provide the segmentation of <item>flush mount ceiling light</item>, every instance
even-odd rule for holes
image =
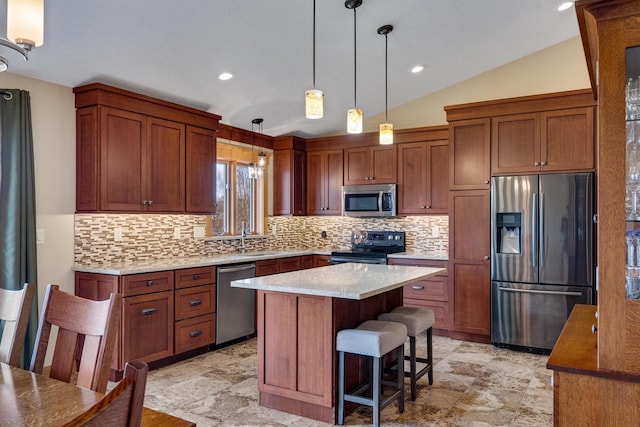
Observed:
[[[393,29],[393,25],[383,25],[377,29],[377,33],[385,36],[385,123],[380,124],[379,129],[379,143],[382,145],[389,145],[393,144],[393,124],[388,122],[388,35]]]
[[[419,73],[424,70],[424,66],[420,65],[416,65],[409,71],[414,74]]]
[[[28,60],[28,52],[34,48],[43,44],[44,21],[44,0],[7,0],[7,35],[8,39],[0,38],[0,45],[16,51],[26,60]],[[8,69],[8,62],[5,57],[1,57],[0,62],[0,72]]]
[[[357,38],[356,15],[356,8],[362,5],[362,0],[345,0],[345,7],[353,10],[354,22],[354,108],[347,110],[347,132],[351,134],[358,134],[362,133],[363,118],[363,114],[362,110],[357,108],[357,54],[357,47],[356,42]]]
[[[571,1],[567,1],[562,3],[557,7],[557,11],[563,11],[568,9],[572,7],[573,6],[573,2]]]
[[[307,90],[305,93],[305,114],[307,119],[318,119],[323,117],[323,91],[316,89],[316,1],[313,0],[313,89]]]
[[[218,77],[219,79],[225,81],[223,80],[228,80],[232,78],[233,76],[234,75],[228,72],[222,72]]]

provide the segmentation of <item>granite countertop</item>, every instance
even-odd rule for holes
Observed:
[[[198,267],[233,264],[305,255],[331,255],[331,249],[297,250],[266,251],[239,253],[233,253],[214,255],[207,257],[189,257],[117,263],[83,266],[77,265],[73,267],[73,271],[90,273],[114,275],[123,275],[145,273],[168,270]],[[388,256],[392,258],[407,258],[441,260],[448,260],[447,253],[404,252]]]
[[[398,288],[418,281],[430,276],[445,272],[443,268],[351,263],[345,263],[336,265],[315,268],[312,275],[309,270],[304,270],[240,280],[231,282],[232,287],[332,297],[360,300]]]

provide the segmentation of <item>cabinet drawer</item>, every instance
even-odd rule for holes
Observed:
[[[175,285],[176,289],[184,288],[194,286],[216,283],[215,271],[215,267],[211,266],[206,267],[200,267],[176,270],[175,273]]]
[[[279,273],[301,270],[301,261],[300,257],[290,257],[284,258],[279,260]]]
[[[431,278],[427,279],[407,285],[405,285],[403,290],[405,298],[441,301],[448,301],[447,278],[446,276],[434,276]]]
[[[211,344],[215,342],[215,314],[209,314],[190,319],[178,321],[175,325],[175,344],[176,354]]]
[[[173,290],[174,286],[174,275],[173,271],[164,271],[160,272],[148,273],[129,275],[123,276],[123,294],[125,297],[152,293],[164,291]]]
[[[276,274],[279,272],[278,263],[278,259],[272,260],[264,260],[256,262],[256,277],[274,274]]]
[[[166,291],[146,295],[124,298],[123,309],[123,332],[121,336],[123,340],[123,361],[138,359],[148,362],[171,356],[173,352],[173,332],[174,328],[173,305],[173,291]]]
[[[300,268],[303,269],[308,269],[313,268],[313,255],[305,255],[300,257]]]
[[[437,329],[449,329],[449,306],[448,302],[431,301],[423,300],[410,299],[405,297],[403,301],[403,305],[408,306],[416,307],[425,308],[433,310],[435,317],[435,322],[433,327]]]
[[[179,289],[175,291],[175,320],[181,320],[215,312],[215,284]]]

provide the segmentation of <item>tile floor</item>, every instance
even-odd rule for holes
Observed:
[[[414,403],[407,397],[404,414],[397,413],[397,405],[393,404],[383,410],[381,419],[384,426],[552,426],[553,397],[550,382],[551,371],[544,368],[548,357],[502,349],[489,345],[472,343],[434,336],[434,384],[429,386],[426,376],[419,381],[418,398]],[[322,426],[327,424],[257,406],[256,356],[256,339],[212,352],[153,371],[149,375],[144,405],[196,422],[199,427],[218,426]],[[367,426],[372,422],[370,409],[363,407],[345,419],[346,426]],[[424,343],[425,339],[419,339],[419,345]],[[409,395],[408,380],[406,394]]]

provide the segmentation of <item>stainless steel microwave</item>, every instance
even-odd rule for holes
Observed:
[[[397,184],[369,184],[367,185],[351,185],[342,187],[342,215],[354,217],[392,217],[396,216]]]

